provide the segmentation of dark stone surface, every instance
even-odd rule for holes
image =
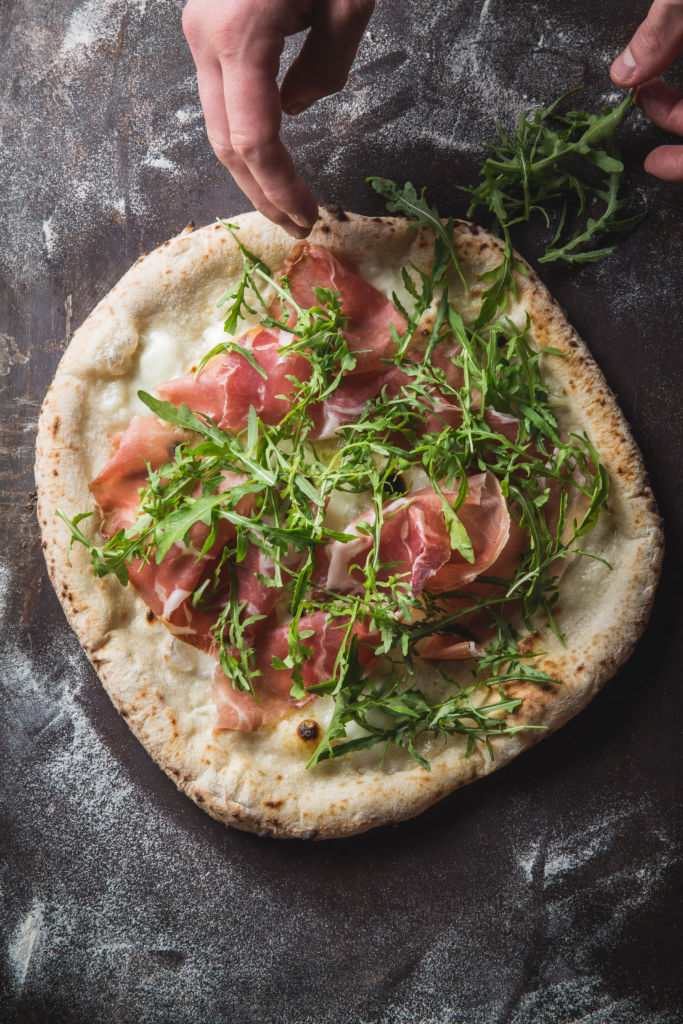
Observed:
[[[642,448],[667,527],[668,554],[651,624],[629,663],[585,713],[499,774],[457,793],[412,822],[345,841],[317,844],[264,841],[220,827],[174,789],[118,718],[68,627],[47,579],[35,523],[32,470],[34,430],[42,398],[71,332],[135,259],[194,219],[199,223],[248,208],[205,143],[191,60],[180,31],[181,3],[170,0],[18,0],[0,5],[0,179],[0,371],[3,390],[1,526],[3,536],[0,743],[2,1021],[96,1021],[391,1022],[670,1024],[681,1019],[675,896],[681,858],[676,812],[681,704],[680,551],[682,189],[648,179],[639,166],[661,134],[635,113],[623,133],[627,163],[650,216],[604,264],[575,271],[544,267],[540,271],[603,367]],[[585,84],[587,107],[614,98],[606,69],[645,11],[645,3],[399,2],[380,2],[345,92],[285,126],[287,140],[321,201],[379,214],[380,202],[362,182],[372,172],[424,185],[445,212],[465,212],[457,184],[472,183],[495,116],[510,127],[521,108],[548,101],[569,86]],[[520,250],[534,257],[539,248],[533,232],[519,238]]]

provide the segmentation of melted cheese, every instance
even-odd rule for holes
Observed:
[[[157,385],[162,382],[182,375],[188,372],[186,347],[181,340],[166,331],[156,328],[140,338],[138,366],[130,382],[127,406],[131,415],[150,412],[137,396],[138,389],[154,394]]]

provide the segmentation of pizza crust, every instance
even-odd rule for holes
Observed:
[[[219,224],[184,232],[137,262],[74,334],[45,399],[39,423],[36,466],[39,518],[50,577],[68,618],[115,706],[154,759],[192,799],[220,821],[246,830],[283,837],[328,838],[359,833],[374,826],[411,817],[460,786],[499,768],[579,712],[626,660],[647,622],[661,565],[663,538],[660,520],[639,452],[615,399],[587,349],[533,270],[517,277],[518,299],[506,312],[519,324],[529,315],[536,345],[559,349],[565,356],[547,356],[543,369],[551,390],[567,401],[559,422],[564,430],[586,430],[610,477],[609,514],[584,541],[584,547],[610,562],[612,570],[592,559],[572,559],[562,579],[558,622],[566,637],[566,649],[544,632],[533,641],[534,649],[547,652],[540,665],[563,685],[510,684],[509,689],[525,699],[512,720],[547,728],[493,738],[494,762],[481,745],[466,759],[464,738],[434,742],[426,753],[433,769],[427,773],[400,750],[390,750],[381,766],[378,748],[322,763],[308,772],[304,766],[316,744],[299,737],[298,725],[309,718],[324,724],[324,698],[255,733],[213,732],[209,658],[172,638],[160,621],[152,621],[140,596],[111,577],[95,579],[86,549],[76,544],[67,563],[68,529],[53,513],[59,506],[70,516],[94,506],[87,486],[109,457],[111,435],[125,426],[142,348],[152,331],[165,331],[183,343],[188,369],[207,347],[201,333],[219,321],[216,303],[241,273],[241,258],[234,242]],[[412,263],[427,270],[432,242],[423,231],[411,231],[405,220],[323,211],[310,240],[330,247],[342,261],[377,285],[399,282],[400,265]],[[471,286],[470,296],[456,280],[450,294],[465,317],[474,315],[482,289],[477,276],[501,260],[499,240],[472,224],[456,221],[454,244]],[[290,237],[256,213],[235,218],[242,242],[274,270],[281,266],[293,243]],[[96,516],[82,524],[95,536]]]

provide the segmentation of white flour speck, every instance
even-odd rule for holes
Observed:
[[[52,225],[52,216],[43,221],[42,229],[45,240],[45,244],[48,257],[52,257],[54,254],[56,246],[56,239],[55,232]]]
[[[176,165],[166,157],[162,155],[153,155],[149,154],[144,157],[142,162],[147,166],[170,171],[176,171]]]
[[[38,956],[40,952],[44,921],[44,906],[39,900],[34,900],[29,911],[16,927],[9,944],[8,951],[8,958],[14,973],[16,983],[20,989],[24,986],[30,967],[32,959]]]
[[[517,855],[517,861],[523,872],[526,878],[527,882],[531,882],[532,880],[535,867],[538,862],[541,851],[541,846],[539,842],[534,842],[527,850]]]

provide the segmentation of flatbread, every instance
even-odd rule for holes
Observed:
[[[517,277],[517,299],[506,312],[518,324],[529,314],[534,344],[559,349],[564,356],[548,355],[543,362],[545,381],[567,404],[557,415],[563,430],[587,431],[610,477],[609,511],[581,544],[610,563],[576,557],[563,574],[556,619],[567,640],[564,649],[547,629],[534,641],[534,649],[547,652],[538,665],[563,684],[510,684],[507,689],[524,699],[513,722],[546,727],[492,739],[493,761],[482,744],[465,757],[465,737],[434,741],[428,748],[429,773],[399,749],[391,748],[381,762],[381,746],[325,762],[308,771],[304,767],[315,745],[301,737],[298,726],[312,714],[310,705],[252,733],[214,732],[210,659],[170,635],[131,587],[124,589],[113,576],[95,579],[87,550],[76,544],[67,562],[68,529],[54,514],[59,506],[71,517],[94,506],[87,486],[110,457],[111,437],[130,420],[134,392],[189,370],[205,352],[221,318],[215,304],[240,277],[242,261],[234,241],[218,223],[194,231],[189,229],[138,261],[74,334],[46,397],[39,423],[36,469],[39,519],[50,577],[69,620],[116,707],[154,759],[192,799],[217,819],[242,829],[281,837],[326,838],[354,834],[384,823],[409,818],[458,787],[499,768],[581,711],[627,658],[647,622],[661,565],[662,528],[640,455],[614,397],[588,351],[533,270]],[[434,240],[402,219],[323,211],[310,240],[329,247],[344,263],[390,295],[407,263],[428,268]],[[478,276],[501,261],[500,241],[473,224],[456,220],[454,243],[472,290],[468,296],[462,286],[454,301],[465,319],[474,317],[482,291]],[[255,212],[236,218],[242,243],[276,272],[293,246],[290,237]],[[169,372],[164,345],[172,349],[179,368]],[[81,525],[95,537],[97,516]]]

